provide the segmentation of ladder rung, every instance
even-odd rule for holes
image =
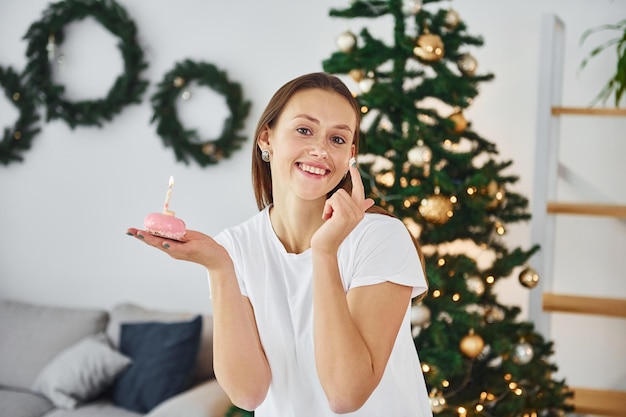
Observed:
[[[555,214],[570,214],[583,215],[606,216],[611,217],[626,218],[626,205],[596,204],[566,203],[551,201],[547,203],[547,212]]]
[[[573,402],[576,413],[613,417],[624,417],[626,402],[626,392],[622,391],[606,390],[583,388],[573,388],[574,393]]]
[[[560,107],[552,107],[551,112],[554,115],[578,115],[601,116],[626,116],[626,109],[618,108],[592,108],[570,107]]]
[[[543,310],[546,311],[584,314],[608,316],[626,318],[626,299],[609,298],[599,297],[576,296],[550,293],[544,293],[542,297],[543,299]]]

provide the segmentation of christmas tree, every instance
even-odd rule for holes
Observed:
[[[436,416],[559,416],[572,409],[566,403],[571,394],[564,382],[552,379],[557,367],[548,359],[553,353],[552,344],[535,331],[532,323],[517,320],[520,308],[499,304],[492,288],[501,279],[511,276],[518,267],[520,284],[532,289],[540,277],[525,264],[539,247],[508,249],[503,237],[509,224],[530,219],[527,199],[511,189],[518,177],[504,173],[513,161],[498,161],[496,146],[479,135],[463,114],[478,94],[478,84],[494,79],[492,74],[477,74],[477,60],[468,52],[469,48],[483,46],[482,38],[467,33],[467,27],[457,12],[449,8],[435,9],[439,0],[355,0],[347,8],[330,10],[330,16],[347,18],[393,19],[391,42],[378,39],[365,28],[356,34],[349,30],[337,36],[338,50],[323,62],[324,70],[342,76],[353,85],[363,116],[359,162],[368,195],[405,222],[424,252],[430,291],[425,298],[415,301],[412,310],[413,335],[430,392],[431,408]]]

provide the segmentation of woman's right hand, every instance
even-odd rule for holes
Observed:
[[[198,231],[188,230],[180,241],[174,240],[152,235],[146,231],[133,228],[129,228],[126,234],[133,236],[142,241],[146,244],[154,247],[166,253],[174,259],[183,260],[199,264],[205,267],[209,270],[222,270],[228,268],[233,268],[232,261],[227,251],[211,237]]]

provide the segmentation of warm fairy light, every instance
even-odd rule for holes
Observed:
[[[417,179],[414,178],[410,180],[410,185],[412,186],[416,186],[420,184],[420,181]]]
[[[438,258],[438,264],[440,267],[445,265],[446,262],[444,258],[440,258],[439,260]]]
[[[428,364],[424,363],[422,365],[422,370],[424,373],[428,373],[430,370],[430,368]]]
[[[482,393],[481,391],[480,398],[480,399],[484,401],[487,397],[488,393],[484,391]]]
[[[360,110],[362,111],[360,112],[364,114],[367,113],[369,110],[367,106],[361,106]]]
[[[474,187],[470,187],[466,189],[468,190],[466,191],[469,196],[470,194],[470,196],[474,194],[476,190]]]
[[[516,388],[518,389],[514,390],[514,393],[519,396],[521,396],[523,394],[523,390],[520,388]]]
[[[508,389],[514,390],[518,387],[517,383],[513,382],[510,382],[508,386],[510,388]]]
[[[495,225],[496,229],[495,230],[498,235],[504,235],[505,233],[505,229],[502,223],[498,222],[497,221]]]
[[[478,404],[475,406],[475,410],[478,412],[482,412],[484,410],[484,406],[482,404]]]
[[[447,211],[446,214],[449,218],[453,217],[454,214],[453,211],[449,210],[451,211]]]
[[[458,200],[456,196],[452,196],[449,198],[450,200],[453,204],[457,202]]]
[[[448,380],[443,380],[441,384],[442,386],[442,387],[446,388],[449,387],[450,384]]]
[[[434,298],[437,298],[441,296],[441,291],[439,289],[435,289],[437,290],[434,290],[432,294]]]
[[[408,181],[406,177],[401,177],[400,180],[400,185],[402,188],[406,188],[408,185]]]
[[[494,277],[490,275],[491,276],[486,277],[486,282],[489,284],[493,284],[495,282],[495,278]]]
[[[461,298],[459,293],[455,293],[452,297],[452,299],[454,302],[458,302],[460,299]]]
[[[510,381],[512,379],[512,375],[510,374],[506,374],[505,373],[504,378],[506,381]]]
[[[411,202],[407,199],[406,198],[403,202],[403,206],[406,208],[410,208],[411,204]]]
[[[467,411],[464,407],[460,406],[461,407],[458,407],[457,411],[460,417],[464,417],[467,416]]]

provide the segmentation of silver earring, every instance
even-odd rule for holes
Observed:
[[[261,152],[261,159],[265,162],[269,162],[270,160],[270,151],[266,149]]]

